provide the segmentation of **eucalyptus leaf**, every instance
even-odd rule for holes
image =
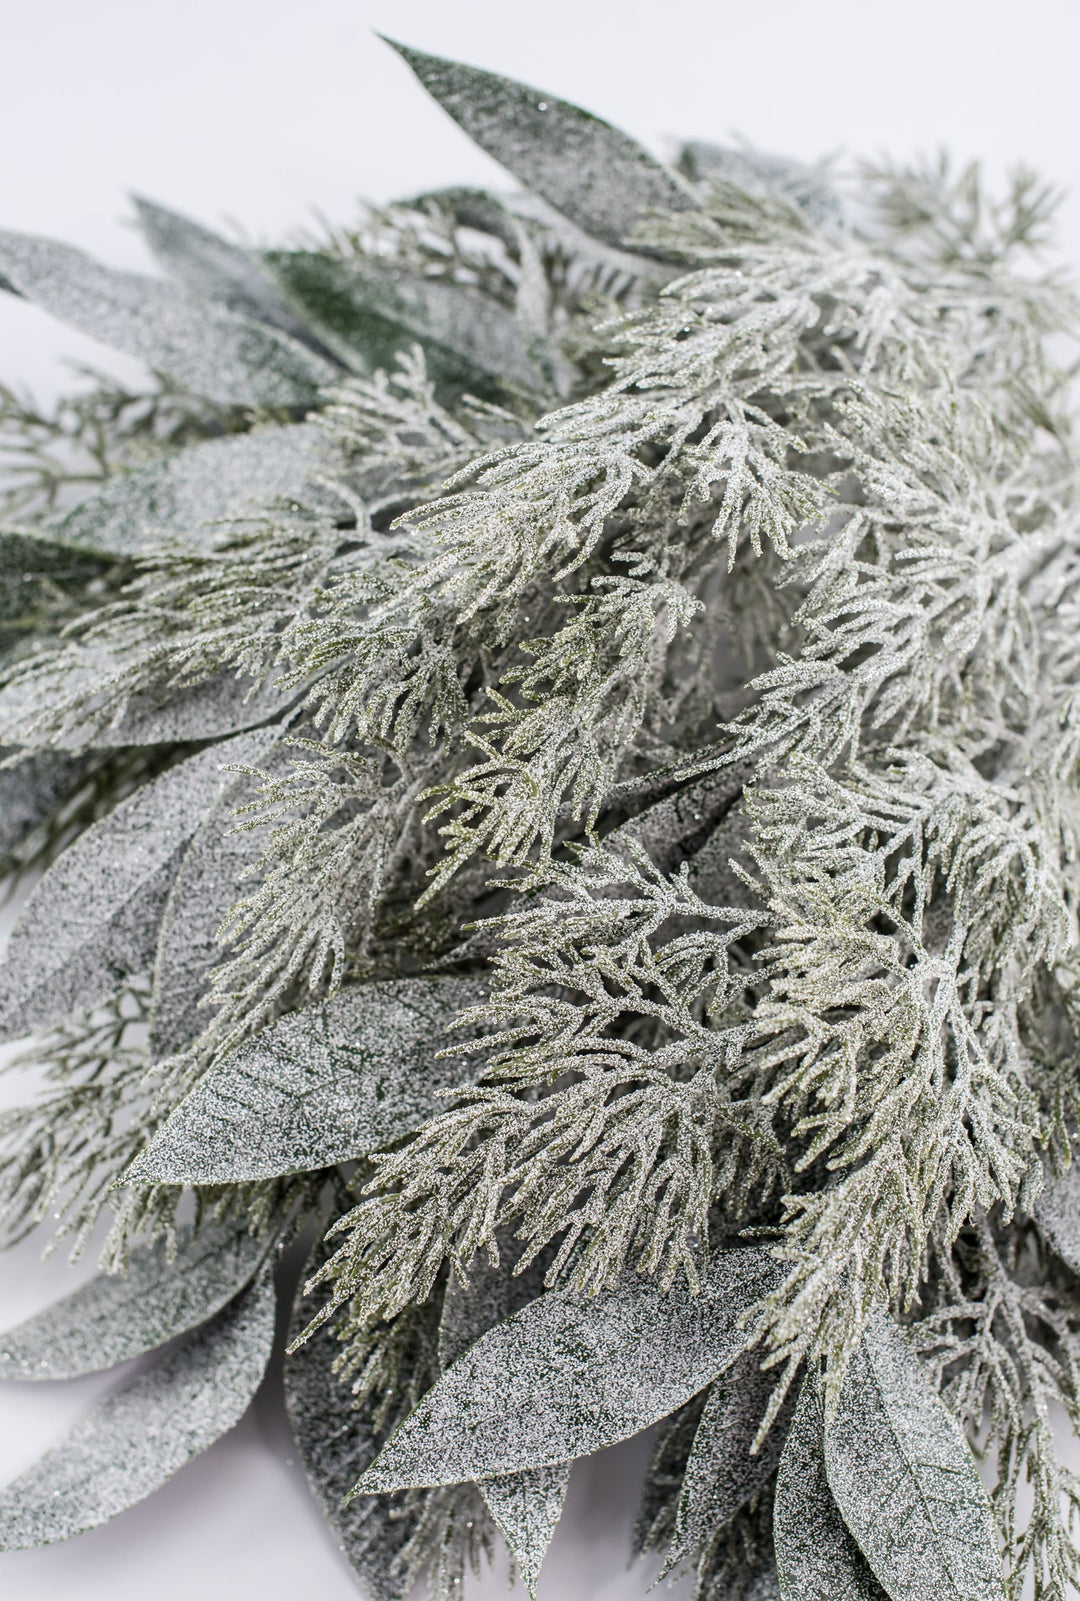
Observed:
[[[64,1540],[99,1525],[147,1497],[240,1420],[263,1376],[272,1348],[275,1320],[275,1296],[270,1271],[264,1271],[253,1285],[212,1320],[184,1338],[153,1367],[135,1377],[93,1407],[56,1447],[0,1492],[0,1550],[24,1549]]]
[[[250,1280],[267,1251],[267,1243],[245,1229],[211,1224],[195,1233],[188,1224],[182,1227],[174,1260],[169,1260],[164,1242],[134,1250],[126,1275],[100,1275],[39,1314],[0,1334],[0,1378],[34,1381],[68,1379],[107,1368],[149,1351],[202,1323],[223,1308]]]
[[[690,188],[628,136],[585,110],[499,75],[415,50],[389,39],[425,87],[467,134],[526,186],[589,233],[614,245],[628,243],[646,211],[698,209],[699,203]]]
[[[484,1254],[471,1265],[467,1287],[452,1278],[445,1294],[439,1333],[439,1357],[444,1370],[466,1352],[483,1334],[543,1293],[544,1262],[537,1260],[516,1277],[511,1271],[513,1242],[504,1238],[500,1243],[500,1261],[497,1266]],[[477,1487],[506,1541],[530,1596],[535,1594],[536,1580],[563,1510],[570,1474],[569,1462],[483,1480]]]
[[[252,760],[265,736],[251,735],[206,749],[146,785],[78,837],[40,880],[15,926],[0,972],[0,1038],[10,1039],[102,1000],[122,977],[147,969],[153,959],[162,912],[185,845],[230,779],[221,769],[228,762]]]
[[[108,573],[113,565],[112,560],[36,529],[0,529],[0,653],[34,635],[54,631],[57,625],[56,602],[58,590],[66,594],[74,610],[85,603],[88,587]]]
[[[378,1451],[378,1438],[372,1426],[373,1396],[356,1408],[332,1368],[340,1348],[325,1327],[287,1356],[284,1372],[285,1403],[291,1429],[311,1491],[339,1548],[373,1601],[402,1601],[410,1586],[399,1572],[394,1562],[415,1532],[422,1503],[417,1497],[404,1506],[399,1498],[377,1496],[345,1501],[351,1486]],[[298,1293],[291,1318],[290,1345],[301,1333],[318,1311],[318,1298]],[[309,1262],[305,1279],[316,1271],[329,1254],[324,1241],[318,1243]]]
[[[774,1539],[781,1601],[889,1601],[845,1524],[828,1485],[824,1456],[824,1432],[821,1402],[815,1380],[806,1378],[799,1393],[792,1423],[780,1460],[773,1515]]]
[[[846,1373],[835,1415],[826,1422],[825,1453],[829,1485],[846,1522],[892,1601],[922,1601],[931,1594],[938,1601],[1003,1601],[1004,1592],[989,1504],[972,1453],[958,1424],[932,1387],[925,1370],[889,1315],[880,1308],[871,1316],[860,1347]]]
[[[764,1251],[748,1248],[720,1252],[703,1272],[697,1296],[682,1283],[665,1292],[653,1281],[634,1277],[612,1291],[591,1298],[559,1290],[545,1294],[490,1331],[449,1369],[390,1439],[357,1487],[358,1493],[458,1482],[564,1462],[634,1435],[676,1408],[728,1367],[747,1344],[741,1314],[782,1282],[779,1267]]]
[[[455,1042],[449,1027],[456,1012],[480,1003],[488,993],[486,983],[454,978],[411,978],[356,986],[320,1004],[289,1014],[228,1054],[169,1116],[148,1148],[125,1173],[125,1183],[210,1184],[243,1182],[326,1167],[364,1154],[411,1131],[439,1108],[439,1094],[468,1076],[459,1059],[437,1060],[437,1053]]]
[[[227,406],[292,407],[313,405],[320,387],[334,380],[338,371],[323,358],[280,331],[193,296],[169,282],[108,268],[75,249],[47,239],[0,231],[0,272],[34,303],[83,332],[133,356],[192,391]]]
[[[159,265],[196,298],[212,301],[244,316],[271,325],[306,343],[311,341],[310,332],[287,303],[260,265],[258,253],[229,241],[207,227],[144,197],[133,196],[139,227]]]
[[[264,513],[275,501],[322,503],[327,493],[312,483],[311,475],[319,470],[323,447],[323,434],[315,422],[269,428],[196,443],[149,466],[114,476],[100,489],[51,525],[57,536],[75,545],[122,555],[137,555],[160,551],[163,538],[187,554],[206,554],[233,530],[218,525]]]
[[[1060,1174],[1047,1173],[1042,1192],[1034,1205],[1033,1214],[1043,1235],[1067,1267],[1074,1273],[1080,1274],[1080,1164],[1075,1160]]]
[[[665,1566],[665,1573],[703,1545],[715,1530],[730,1521],[772,1474],[780,1458],[792,1414],[793,1401],[784,1405],[757,1454],[750,1453],[777,1378],[775,1370],[761,1370],[761,1351],[753,1350],[739,1356],[712,1388],[690,1452],[677,1509],[675,1534]]]
[[[264,258],[279,285],[330,349],[344,362],[366,373],[391,366],[396,352],[417,341],[423,346],[433,378],[438,382],[460,386],[490,375],[535,390],[539,377],[527,354],[518,322],[510,311],[471,286],[411,275],[372,260],[344,262],[322,252],[274,251]]]

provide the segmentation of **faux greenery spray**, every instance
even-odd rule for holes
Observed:
[[[145,1496],[242,1414],[271,1351],[275,1257],[293,1240],[314,1241],[285,1376],[292,1425],[314,1491],[364,1593],[391,1601],[423,1578],[446,1597],[502,1535],[532,1591],[578,1455],[659,1425],[635,1536],[708,1599],[948,1601],[1064,1597],[1080,1578],[1080,1483],[1054,1449],[1052,1408],[1080,1426],[1080,1182],[1071,1161],[1078,1088],[1080,489],[1062,352],[1077,323],[1072,291],[1038,264],[1051,202],[1030,173],[992,202],[975,171],[866,169],[845,182],[774,157],[691,142],[671,169],[588,113],[496,76],[398,47],[424,86],[526,192],[439,191],[392,205],[304,248],[248,250],[143,200],[138,219],[167,279],[122,274],[46,239],[0,235],[3,286],[146,362],[155,385],[135,395],[102,381],[48,415],[4,392],[0,849],[9,876],[42,868],[0,968],[0,1022],[45,1088],[1,1123],[0,1200],[11,1239],[49,1218],[79,1247],[110,1213],[101,1277],[0,1339],[0,1374],[38,1380],[88,1372],[171,1343],[0,1495],[0,1545],[10,1549],[74,1536]]]

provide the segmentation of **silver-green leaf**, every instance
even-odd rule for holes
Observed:
[[[629,242],[641,217],[648,211],[697,209],[699,202],[687,185],[623,132],[582,109],[513,80],[422,52],[390,40],[428,91],[471,138],[511,172],[521,182],[587,232],[613,245]]]
[[[163,540],[191,554],[206,554],[233,530],[220,525],[264,512],[271,503],[322,500],[326,494],[311,483],[311,474],[319,470],[324,435],[315,423],[306,423],[285,427],[272,427],[197,443],[148,466],[109,479],[103,487],[51,524],[56,535],[63,540],[113,554],[134,555],[160,552]]]
[[[104,999],[122,977],[148,969],[153,959],[162,913],[185,846],[230,779],[221,769],[227,762],[251,760],[261,747],[263,736],[251,735],[202,751],[143,787],[77,838],[39,881],[15,927],[0,972],[0,1038],[11,1039]]]
[[[774,1539],[781,1601],[889,1601],[844,1522],[828,1485],[824,1458],[824,1433],[821,1402],[816,1383],[808,1377],[801,1387],[792,1424],[781,1456],[773,1512]]]
[[[827,1421],[825,1453],[829,1485],[844,1518],[884,1589],[897,1601],[1003,1601],[1004,1591],[989,1504],[971,1451],[957,1422],[936,1393],[922,1365],[889,1315],[880,1308],[871,1316],[860,1347],[846,1373],[835,1415]]]
[[[235,1424],[246,1409],[265,1372],[274,1336],[275,1300],[272,1277],[265,1271],[247,1291],[209,1322],[184,1338],[150,1369],[134,1378],[93,1407],[62,1441],[0,1493],[0,1550],[24,1549],[64,1540],[97,1526],[144,1499]]]
[[[1080,1274],[1080,1164],[1075,1159],[1062,1174],[1047,1173],[1042,1192],[1034,1206],[1034,1217],[1043,1235],[1061,1259],[1072,1272]]]
[[[742,1248],[719,1253],[703,1272],[697,1296],[682,1283],[665,1292],[653,1281],[634,1277],[611,1292],[590,1298],[562,1290],[546,1293],[485,1335],[449,1369],[392,1437],[356,1488],[360,1493],[456,1482],[562,1463],[632,1436],[675,1409],[729,1366],[747,1343],[741,1315],[782,1281],[777,1264],[762,1250]]]
[[[439,1359],[445,1370],[486,1333],[543,1292],[543,1265],[536,1261],[517,1277],[512,1274],[512,1238],[500,1241],[500,1263],[496,1267],[485,1254],[472,1263],[467,1288],[452,1278],[445,1295],[439,1334]],[[563,1509],[570,1475],[569,1462],[483,1480],[478,1487],[512,1554],[529,1595],[534,1596],[537,1578]]]
[[[791,1406],[784,1405],[757,1454],[750,1453],[777,1378],[775,1370],[761,1370],[761,1351],[743,1352],[713,1387],[694,1438],[676,1514],[676,1529],[664,1569],[668,1572],[704,1544],[715,1530],[728,1522],[772,1474],[780,1458],[791,1416]]]
[[[0,769],[0,857],[12,851],[78,792],[91,767],[91,758],[47,750],[27,753],[13,766]]]
[[[267,1244],[249,1231],[210,1225],[195,1233],[184,1225],[174,1259],[168,1260],[164,1242],[132,1251],[129,1271],[123,1276],[101,1274],[43,1312],[0,1334],[0,1378],[31,1381],[67,1379],[108,1368],[155,1348],[212,1317],[248,1283],[267,1251]]]
[[[682,147],[678,167],[694,180],[721,179],[751,192],[778,197],[792,203],[818,224],[836,226],[844,221],[843,204],[835,188],[816,170],[789,158],[755,150],[721,146],[701,141],[690,141]]]
[[[488,986],[473,980],[413,978],[359,986],[318,1005],[288,1015],[230,1053],[170,1115],[148,1148],[125,1173],[126,1183],[210,1184],[243,1182],[325,1167],[363,1154],[407,1134],[439,1107],[439,1093],[461,1082],[466,1072],[458,1058],[437,1060],[437,1053],[455,1042],[449,1027],[456,1013],[483,1000]]]
[[[346,1500],[356,1478],[378,1452],[378,1437],[372,1424],[372,1412],[379,1398],[371,1396],[357,1408],[332,1368],[341,1348],[325,1327],[287,1355],[284,1372],[285,1405],[291,1429],[309,1486],[338,1547],[372,1601],[402,1601],[413,1587],[397,1559],[416,1532],[425,1497],[400,1498],[370,1497]],[[297,1294],[290,1325],[290,1343],[296,1340],[319,1310],[316,1296]],[[324,1241],[313,1250],[305,1277],[315,1272],[330,1254]]]
[[[159,265],[196,298],[215,302],[246,317],[269,324],[304,342],[310,342],[310,333],[262,269],[257,253],[232,243],[204,225],[144,197],[133,196],[139,227]]]
[[[108,268],[73,248],[45,239],[2,231],[0,235],[0,272],[32,301],[83,332],[133,356],[183,386],[218,403],[231,406],[294,407],[314,404],[320,387],[335,380],[336,367],[285,333],[211,303],[201,301],[170,282]]]

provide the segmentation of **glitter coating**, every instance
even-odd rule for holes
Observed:
[[[1060,1175],[1047,1173],[1043,1190],[1034,1206],[1034,1216],[1044,1236],[1065,1264],[1075,1273],[1080,1273],[1080,1164],[1075,1161]]]
[[[750,1450],[778,1377],[775,1370],[761,1371],[761,1351],[744,1352],[714,1385],[699,1424],[687,1465],[677,1512],[675,1534],[665,1567],[666,1572],[707,1541],[712,1531],[728,1522],[775,1470],[781,1454],[794,1407],[794,1397],[790,1395],[757,1455]]]
[[[62,854],[37,885],[15,927],[0,972],[0,1037],[15,1038],[36,1026],[47,1025],[110,994],[118,977],[143,971],[151,964],[165,901],[185,844],[230,779],[220,771],[225,762],[249,759],[255,742],[248,736],[198,753],[144,787],[84,833]]]
[[[46,750],[27,754],[13,767],[0,769],[0,856],[16,848],[34,828],[48,819],[65,799],[76,791],[89,765],[87,758]]]
[[[879,1310],[871,1317],[861,1345],[848,1370],[835,1417],[827,1423],[825,1451],[829,1484],[846,1522],[893,1601],[1003,1601],[1004,1595],[989,1505],[971,1452],[959,1427],[934,1390],[923,1367],[887,1313]]]
[[[0,1378],[30,1381],[65,1379],[105,1369],[155,1348],[213,1316],[246,1285],[266,1252],[266,1242],[241,1229],[207,1225],[193,1238],[189,1225],[180,1229],[176,1259],[167,1262],[164,1242],[132,1251],[130,1270],[125,1276],[98,1275],[86,1285],[10,1330],[0,1333]]]
[[[365,371],[390,364],[394,351],[420,340],[433,375],[450,383],[491,373],[535,390],[539,376],[527,353],[517,316],[467,285],[405,274],[372,261],[342,262],[314,252],[278,251],[266,253],[265,262],[323,342],[342,360]]]
[[[267,1270],[240,1298],[173,1348],[157,1365],[128,1382],[92,1408],[56,1447],[0,1492],[0,1550],[24,1549],[67,1539],[104,1522],[145,1498],[240,1420],[261,1380],[273,1346],[275,1298],[271,1274]]]
[[[154,982],[149,1031],[151,1061],[158,1061],[184,1048],[206,1025],[213,1013],[198,1006],[206,990],[208,972],[223,956],[216,937],[224,917],[251,885],[242,875],[258,860],[266,840],[266,824],[239,830],[236,808],[252,797],[251,780],[231,775],[233,780],[195,834],[181,864],[165,906],[154,964]],[[257,759],[260,765],[272,767],[280,732],[269,728]]]
[[[134,196],[138,225],[156,260],[169,275],[196,297],[223,305],[230,310],[279,329],[307,343],[311,335],[262,270],[257,255],[196,222],[144,197]]]
[[[401,1601],[403,1591],[394,1571],[394,1560],[414,1532],[415,1520],[396,1497],[361,1497],[342,1505],[357,1477],[377,1453],[377,1440],[371,1425],[372,1400],[355,1409],[331,1366],[340,1349],[324,1328],[286,1358],[284,1373],[285,1402],[292,1432],[313,1495],[338,1546],[374,1601]],[[290,1342],[300,1334],[320,1307],[317,1296],[297,1296],[290,1327]],[[301,1282],[316,1270],[327,1254],[325,1242],[319,1242]]]
[[[0,231],[0,271],[26,296],[81,331],[135,357],[200,395],[227,406],[300,406],[314,403],[320,386],[334,380],[337,369],[286,334],[221,307],[197,300],[171,283],[105,267],[75,249],[50,240]]]
[[[516,1562],[526,1589],[534,1596],[536,1581],[563,1509],[571,1469],[568,1462],[484,1480],[478,1487]],[[470,1267],[468,1289],[453,1277],[446,1290],[439,1336],[439,1358],[446,1369],[483,1334],[543,1293],[543,1264],[534,1263],[516,1278],[511,1275],[512,1241],[505,1240],[500,1243],[501,1265],[495,1268],[485,1254],[478,1257]]]
[[[160,550],[163,538],[194,555],[209,551],[231,531],[215,524],[253,514],[275,500],[313,500],[307,474],[318,470],[323,434],[314,423],[277,427],[200,442],[147,467],[117,475],[52,525],[58,537],[96,550],[128,555]]]
[[[460,1058],[435,1059],[458,1035],[447,1031],[455,1013],[486,998],[487,984],[473,980],[413,978],[366,985],[342,992],[329,1001],[291,1014],[232,1051],[169,1117],[146,1152],[127,1170],[126,1183],[229,1183],[327,1167],[396,1140],[440,1108],[439,1092],[460,1083],[468,1073]]]
[[[781,1458],[775,1498],[773,1527],[781,1601],[889,1601],[842,1519],[827,1482],[823,1451],[824,1435],[821,1406],[813,1381],[803,1382],[791,1427]]]
[[[392,42],[424,86],[470,137],[530,189],[589,233],[614,245],[627,242],[644,211],[696,209],[698,203],[690,190],[630,137],[582,109],[501,76],[440,58]]]
[[[683,1282],[664,1293],[653,1280],[632,1279],[611,1292],[588,1298],[562,1291],[550,1291],[486,1334],[450,1369],[390,1439],[358,1487],[367,1491],[450,1483],[563,1462],[628,1438],[672,1411],[723,1371],[743,1349],[746,1335],[737,1323],[742,1312],[781,1282],[778,1266],[762,1251],[748,1248],[719,1253],[703,1274],[700,1293],[692,1297]]]

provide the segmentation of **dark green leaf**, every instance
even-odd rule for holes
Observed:
[[[94,337],[141,360],[189,390],[227,406],[297,407],[314,404],[321,386],[333,381],[338,372],[331,364],[284,333],[213,304],[199,301],[171,283],[106,267],[70,247],[45,239],[5,232],[0,234],[0,270],[20,291],[49,312]]]
[[[267,1244],[248,1231],[210,1225],[194,1235],[187,1225],[182,1229],[174,1261],[167,1260],[164,1242],[132,1251],[130,1271],[124,1276],[101,1275],[36,1316],[0,1334],[0,1379],[64,1380],[110,1367],[157,1347],[212,1317],[246,1285],[266,1253]]]
[[[423,346],[434,380],[457,387],[491,376],[536,389],[539,377],[526,352],[518,322],[510,311],[471,287],[441,280],[416,277],[372,261],[346,263],[324,253],[276,250],[264,257],[280,286],[329,348],[351,366],[365,372],[392,367],[395,353],[418,341]]]
[[[60,1443],[0,1493],[0,1550],[24,1549],[64,1540],[101,1524],[145,1498],[240,1420],[260,1382],[270,1355],[274,1335],[275,1299],[271,1274],[265,1272],[245,1293],[207,1324],[185,1337],[155,1366],[131,1380],[93,1407]]]
[[[774,1506],[774,1542],[782,1601],[889,1601],[848,1530],[828,1486],[824,1459],[824,1434],[821,1404],[816,1383],[808,1378],[802,1385],[788,1437],[781,1457]]]
[[[747,1343],[740,1315],[780,1283],[779,1268],[765,1252],[747,1248],[718,1253],[702,1275],[700,1293],[693,1295],[681,1284],[665,1292],[653,1281],[634,1277],[614,1291],[591,1298],[560,1291],[546,1293],[480,1339],[443,1377],[390,1439],[358,1487],[360,1493],[456,1482],[560,1463],[630,1437],[675,1409],[729,1366]]]
[[[535,1583],[563,1509],[570,1473],[569,1462],[483,1480],[478,1489],[508,1545],[530,1596],[535,1594]],[[439,1357],[444,1370],[466,1352],[483,1334],[543,1293],[543,1263],[536,1262],[516,1277],[511,1273],[513,1241],[504,1239],[500,1244],[501,1263],[496,1267],[485,1254],[472,1263],[467,1289],[454,1278],[446,1290],[439,1336]]]
[[[213,1184],[238,1182],[321,1168],[364,1154],[411,1131],[439,1107],[438,1095],[467,1076],[459,1059],[435,1059],[458,1036],[447,1031],[456,1012],[484,1000],[487,984],[469,980],[413,978],[359,986],[316,1006],[291,1013],[230,1053],[172,1113],[147,1149],[126,1172],[126,1183]]]
[[[686,185],[631,138],[590,113],[513,80],[412,49],[388,39],[413,70],[424,86],[472,139],[509,170],[520,181],[590,234],[616,245],[628,242],[645,211],[695,209],[699,203]]]
[[[164,539],[191,554],[204,554],[234,530],[215,525],[264,513],[274,501],[322,501],[326,495],[311,482],[310,474],[318,471],[323,437],[316,423],[268,428],[198,443],[144,468],[116,476],[52,525],[55,535],[75,545],[125,555],[159,553]]]
[[[779,1462],[791,1416],[791,1407],[785,1405],[757,1454],[750,1452],[777,1378],[775,1371],[762,1371],[760,1350],[744,1352],[714,1385],[696,1433],[687,1465],[676,1517],[676,1530],[664,1571],[668,1571],[706,1543],[713,1531],[728,1522],[771,1475]]]
[[[14,929],[0,972],[0,1037],[11,1039],[99,1001],[111,992],[119,978],[146,970],[152,962],[165,901],[186,844],[229,781],[222,764],[253,759],[265,736],[251,735],[202,751],[144,787],[87,830],[58,858],[36,887]]]
[[[1004,1593],[989,1504],[971,1452],[958,1423],[935,1392],[924,1369],[888,1313],[879,1309],[870,1319],[862,1343],[846,1373],[835,1416],[827,1423],[825,1452],[829,1485],[845,1520],[882,1585],[896,1601],[1003,1601]]]

